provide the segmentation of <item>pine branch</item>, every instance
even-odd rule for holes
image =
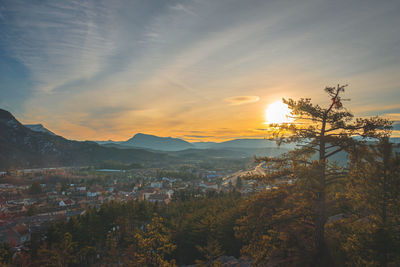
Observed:
[[[339,152],[343,150],[345,148],[340,148],[332,152],[325,155],[325,158],[328,158]]]

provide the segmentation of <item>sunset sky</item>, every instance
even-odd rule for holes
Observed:
[[[85,1],[0,0],[0,108],[11,111],[22,123],[41,123],[54,132],[67,138],[79,140],[126,140],[138,132],[183,138],[190,141],[223,140],[238,138],[265,136],[265,110],[269,104],[283,98],[311,97],[314,102],[323,104],[327,102],[323,89],[326,85],[349,84],[344,97],[352,100],[345,104],[358,116],[383,115],[400,122],[400,1],[348,1],[228,0],[198,0],[176,1],[171,0]]]

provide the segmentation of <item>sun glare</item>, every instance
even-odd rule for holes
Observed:
[[[271,103],[266,110],[266,124],[275,124],[288,123],[293,122],[293,118],[289,118],[291,112],[287,105],[280,101],[276,101],[276,102]]]

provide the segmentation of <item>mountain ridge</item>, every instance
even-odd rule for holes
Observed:
[[[159,160],[165,160],[167,155],[148,151],[141,149],[127,149],[123,150],[115,148],[109,148],[101,146],[94,142],[90,141],[75,141],[66,139],[61,136],[53,135],[43,132],[37,131],[33,131],[19,122],[11,113],[3,109],[0,109],[0,169],[17,168],[51,167],[64,166],[80,166],[88,164],[98,163],[105,160],[116,160],[129,163]]]
[[[183,150],[195,147],[192,144],[184,140],[178,138],[168,137],[161,137],[153,135],[141,133],[137,133],[131,138],[125,141],[118,143],[121,145],[125,145],[142,148],[152,149],[164,151],[176,151]]]
[[[56,136],[54,135],[57,135],[53,132],[44,127],[43,124],[25,124],[23,125],[33,131],[48,133],[48,134]]]

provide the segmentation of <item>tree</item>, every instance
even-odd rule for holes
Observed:
[[[32,194],[41,194],[43,191],[41,186],[39,182],[40,181],[34,181],[29,189],[29,193]]]
[[[278,188],[270,191],[262,192],[253,195],[240,204],[240,209],[244,215],[238,220],[235,228],[236,236],[244,242],[241,251],[242,256],[252,258],[252,263],[256,266],[309,266],[313,255],[314,250],[312,219],[312,208],[309,204],[309,200],[308,191],[301,190],[301,185],[296,184],[292,185],[287,184],[283,184]]]
[[[85,246],[79,250],[78,254],[79,258],[79,262],[80,266],[94,266],[94,263],[96,259],[97,252],[95,247],[91,246]]]
[[[37,260],[34,262],[39,266],[59,266],[64,267],[68,266],[72,263],[76,263],[77,259],[75,253],[76,243],[72,241],[72,237],[70,233],[66,232],[60,242],[53,247],[49,248],[47,243],[45,243],[38,249],[37,254]]]
[[[7,243],[3,243],[1,247],[0,248],[0,266],[7,266],[8,264],[11,260],[11,246]]]
[[[314,201],[313,205],[314,209],[313,221],[314,225],[314,234],[316,253],[316,265],[323,266],[329,265],[329,257],[325,241],[325,226],[328,217],[327,210],[327,196],[329,192],[329,187],[345,177],[345,170],[329,162],[330,158],[342,151],[350,151],[358,141],[354,136],[364,137],[379,137],[386,136],[392,125],[388,120],[376,117],[366,119],[360,118],[354,119],[353,114],[344,108],[341,95],[345,90],[346,85],[338,85],[334,87],[326,87],[325,91],[329,98],[329,104],[325,107],[311,103],[311,98],[302,98],[297,101],[290,99],[282,101],[290,107],[294,123],[270,125],[276,129],[273,134],[279,144],[295,142],[299,147],[295,150],[286,154],[279,158],[258,158],[257,161],[264,161],[273,166],[272,171],[265,177],[258,177],[263,179],[290,177],[296,180],[308,179],[313,196]],[[299,172],[300,167],[306,168],[306,174]]]
[[[37,259],[34,263],[34,265],[41,266],[49,266],[47,267],[54,266],[61,266],[61,259],[59,254],[54,250],[52,250],[48,248],[46,243],[39,248],[39,249],[37,253],[38,254]]]
[[[111,232],[107,234],[106,245],[106,249],[104,261],[109,264],[115,264],[119,262],[119,251],[117,237],[116,239],[115,233]]]
[[[196,265],[201,266],[210,266],[214,267],[218,266],[222,266],[222,262],[217,258],[223,255],[222,247],[217,240],[217,239],[213,238],[209,238],[207,242],[206,246],[196,246],[196,247],[204,259],[205,260],[196,260]]]
[[[33,204],[29,206],[27,211],[26,214],[28,216],[32,216],[38,214],[39,210],[37,206]]]
[[[385,137],[380,140],[380,142],[367,146],[359,146],[355,148],[352,154],[352,158],[351,169],[347,186],[352,204],[352,216],[345,221],[346,225],[352,228],[351,234],[346,234],[343,242],[343,246],[350,262],[357,262],[364,265],[379,266],[394,266],[396,262],[400,262],[400,231],[399,227],[400,195],[400,156],[393,151],[393,144],[389,142],[389,138]]]
[[[168,230],[164,225],[162,217],[154,216],[152,220],[151,224],[147,224],[145,230],[138,230],[134,235],[133,244],[130,245],[127,250],[126,264],[132,266],[175,266],[175,261],[166,259],[175,250],[176,246],[170,240],[170,234]]]
[[[61,260],[61,266],[69,266],[70,263],[75,263],[77,260],[75,253],[77,243],[72,241],[72,235],[68,232],[66,232],[62,240],[58,246],[56,251],[57,251],[59,256]]]
[[[239,177],[237,177],[236,184],[236,188],[240,190],[241,189],[242,189],[243,184],[242,183],[242,179]]]

